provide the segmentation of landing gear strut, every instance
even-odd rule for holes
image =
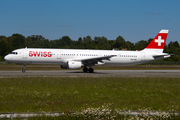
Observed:
[[[83,68],[83,72],[88,72],[89,70],[89,73],[93,73],[94,71],[94,69],[90,67],[89,69],[85,67]]]
[[[26,69],[26,64],[24,64],[24,66],[22,70],[23,74],[24,73],[26,72],[25,67]]]

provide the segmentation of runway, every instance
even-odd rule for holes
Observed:
[[[85,73],[80,70],[62,70],[58,71],[27,71],[24,73],[23,73],[20,71],[0,71],[0,77],[4,77],[21,76],[52,76],[75,77],[101,77],[106,76],[104,77],[121,76],[150,76],[167,77],[180,77],[180,70],[95,70],[95,72],[93,73]]]

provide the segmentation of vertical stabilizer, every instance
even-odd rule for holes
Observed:
[[[166,41],[166,40],[168,33],[169,30],[161,30],[157,35],[148,45],[144,50],[144,51],[148,51],[146,50],[151,51],[155,51],[159,53],[162,53],[163,52]]]

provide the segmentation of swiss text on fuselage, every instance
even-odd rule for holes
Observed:
[[[52,57],[52,52],[48,51],[49,52],[45,51],[29,51],[29,56],[31,57],[35,56],[33,57]]]

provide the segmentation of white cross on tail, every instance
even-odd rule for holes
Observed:
[[[158,43],[158,46],[161,46],[161,43],[164,43],[164,39],[161,39],[161,36],[158,36],[158,39],[154,39],[156,40],[154,41]]]

